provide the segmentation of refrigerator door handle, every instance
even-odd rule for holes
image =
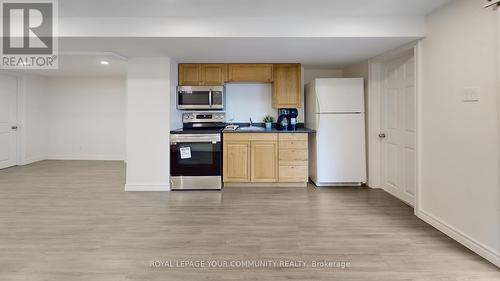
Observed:
[[[320,113],[322,112],[320,108],[320,105],[319,100],[317,95],[315,96],[317,107],[316,106],[317,110],[317,111],[315,112]]]
[[[321,114],[317,114],[317,120],[316,124],[317,122],[316,126],[317,125],[316,129],[318,132],[320,128],[320,124]]]

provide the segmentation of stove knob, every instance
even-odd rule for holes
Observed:
[[[189,118],[190,119],[194,119],[195,118],[194,115],[190,115]]]

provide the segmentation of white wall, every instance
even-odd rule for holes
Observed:
[[[343,70],[341,69],[319,69],[309,68],[305,68],[303,69],[304,81],[304,86],[309,83],[313,80],[319,78],[339,78],[343,77]]]
[[[24,75],[19,77],[21,84],[20,96],[18,100],[20,104],[20,122],[19,127],[21,135],[21,164],[25,165],[46,159],[47,149],[47,99],[47,78],[40,76],[28,75]]]
[[[126,158],[127,166],[125,191],[156,191],[169,190],[169,183],[170,165],[169,161],[170,102],[171,96],[168,89],[171,89],[171,63],[169,58],[138,58],[130,60],[127,78],[126,113]]]
[[[177,103],[177,95],[178,73],[178,63],[171,59],[170,68],[170,129],[177,129],[182,127],[182,111],[176,109]]]
[[[498,51],[497,47],[499,27],[498,14],[490,9],[483,9],[480,1],[458,0],[429,16],[428,21],[428,36],[420,43],[420,106],[421,158],[419,191],[417,205],[417,215],[488,259],[500,266],[500,207],[499,168],[499,118]],[[480,92],[480,101],[476,103],[466,103],[462,102],[463,92],[465,88],[478,88]]]
[[[85,160],[124,160],[125,152],[125,88],[126,82],[125,77],[93,77],[89,78],[47,78],[46,106],[47,114],[47,154],[46,159]]]
[[[262,122],[262,119],[267,115],[273,116],[276,121],[278,111],[272,107],[272,84],[226,84],[226,114],[227,122],[230,122],[230,118],[234,118],[234,122],[239,122],[248,123],[251,116],[253,122],[257,123]]]
[[[61,15],[59,21],[59,37],[196,37],[315,37],[338,37],[342,38],[351,37],[414,37],[419,38],[425,35],[425,24],[423,16],[368,16],[364,17],[356,16],[320,16],[316,14],[307,17],[307,13],[301,16],[279,15],[269,15],[265,17],[253,15],[245,17],[230,15],[222,13],[226,16],[198,16],[166,17],[124,16],[111,17],[101,16],[97,22],[94,17],[68,17]],[[93,6],[90,2],[87,6]]]
[[[342,70],[343,76],[343,77],[348,78],[364,78],[365,80],[365,85],[367,85],[369,74],[369,68],[368,61],[364,61],[353,65],[351,65],[347,67]]]
[[[500,93],[500,36],[497,35],[497,59],[498,65],[497,63],[498,90]],[[498,21],[497,27],[499,31],[500,29],[500,9],[497,9],[497,23]],[[500,256],[500,241],[498,242],[497,253],[497,260],[499,259],[498,256]],[[497,125],[499,134],[500,136],[500,113],[498,115],[498,123]],[[499,163],[500,163],[500,138],[499,136],[498,143],[498,147],[499,147],[498,151]],[[498,179],[500,182],[500,164],[498,166],[497,175],[499,175],[499,179]],[[497,98],[497,102],[499,110],[500,111],[500,98]],[[497,203],[498,212],[500,212],[500,203]],[[498,225],[498,233],[500,233],[500,222]],[[497,262],[497,266],[500,266],[498,263]],[[500,202],[500,197],[499,200]]]

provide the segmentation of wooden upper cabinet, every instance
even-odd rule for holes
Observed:
[[[256,82],[267,83],[271,83],[273,80],[273,64],[229,64],[228,69],[228,82],[251,82],[258,83]]]
[[[302,108],[301,97],[301,84],[302,79],[301,74],[301,64],[275,64],[273,71],[274,80],[273,91],[273,108]]]
[[[203,85],[214,86],[223,86],[226,80],[227,74],[227,65],[225,64],[202,64],[201,67],[201,78]]]
[[[227,64],[179,64],[179,85],[186,86],[199,86],[203,85],[212,86],[219,86],[224,85],[227,75]]]
[[[200,64],[179,64],[179,85],[186,86],[196,86],[200,85],[202,79],[201,66]]]

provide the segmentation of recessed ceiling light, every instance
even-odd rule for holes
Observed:
[[[103,65],[109,65],[109,62],[108,61],[104,61],[104,60],[100,62],[102,66]]]

